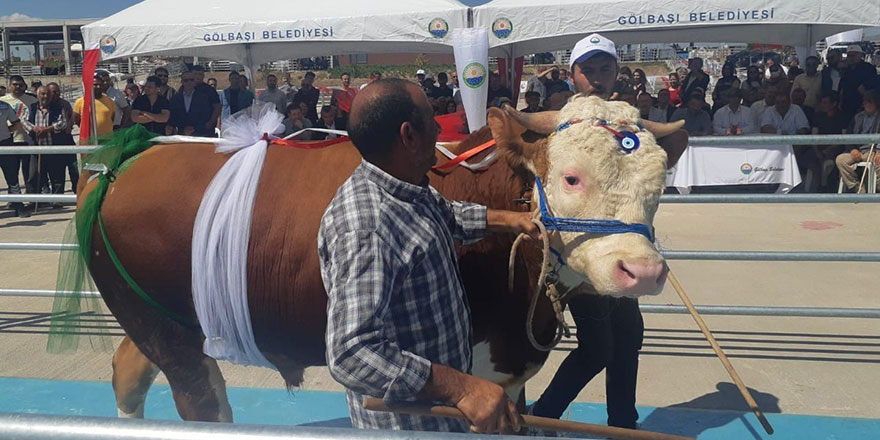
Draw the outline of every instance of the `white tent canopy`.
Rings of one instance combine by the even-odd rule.
[[[416,52],[424,53],[451,52],[449,29],[467,26],[468,8],[455,0],[423,0],[416,2],[401,2],[397,0],[331,0],[307,6],[270,0],[250,0],[243,2],[231,0],[192,1],[170,0],[146,0],[116,14],[82,28],[87,50],[100,48],[103,60],[140,55],[177,56],[194,56],[234,60],[249,66],[276,60],[317,56],[375,52],[389,53]]]
[[[756,42],[791,45],[806,48],[830,35],[856,28],[880,25],[880,0],[813,0],[809,1],[775,0],[747,0],[736,2],[721,0],[682,1],[678,0],[557,0],[550,2],[527,0],[494,0],[474,8],[473,25],[490,28],[490,53],[496,56],[514,57],[532,53],[572,48],[577,41],[593,32],[600,32],[617,44],[691,42]]]

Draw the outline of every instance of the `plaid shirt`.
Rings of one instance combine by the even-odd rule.
[[[37,104],[29,109],[28,117],[22,120],[23,127],[28,133],[32,133],[35,127],[43,127],[52,126],[56,133],[62,133],[66,127],[66,122],[64,116],[64,111],[59,111],[53,119],[49,108],[43,109]],[[54,145],[51,133],[46,133],[41,136],[35,136],[37,145],[46,146]],[[29,118],[31,114],[33,111],[34,122],[30,123]]]
[[[435,362],[468,373],[472,367],[470,313],[458,268],[454,240],[477,241],[485,234],[487,209],[481,205],[449,202],[430,186],[416,186],[397,179],[364,160],[339,190],[324,214],[318,236],[318,246],[323,282],[328,295],[327,360],[332,376],[345,387],[353,427],[362,428],[468,432],[468,425],[458,420],[367,411],[362,404],[364,396],[380,397],[389,403],[414,400],[430,378],[431,363]]]

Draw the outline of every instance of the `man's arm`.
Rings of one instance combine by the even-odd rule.
[[[454,369],[438,364],[431,364],[431,377],[419,394],[420,399],[434,401],[443,401],[452,403],[467,416],[473,431],[485,433],[506,432],[513,431],[517,433],[520,429],[520,418],[514,404],[508,397],[501,386],[480,378],[462,373]]]

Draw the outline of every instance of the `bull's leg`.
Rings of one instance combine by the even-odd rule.
[[[171,387],[178,412],[182,419],[188,421],[233,422],[232,411],[227,398],[225,381],[215,360],[203,354],[199,345],[199,350],[186,354],[193,368],[185,368],[163,369]]]
[[[137,347],[127,335],[114,354],[112,363],[113,369],[112,382],[117,404],[119,418],[144,418],[144,406],[147,393],[159,371],[158,367],[148,359]]]

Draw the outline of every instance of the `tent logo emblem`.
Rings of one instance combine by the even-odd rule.
[[[448,23],[444,19],[440,18],[434,18],[429,24],[428,30],[431,35],[436,38],[444,38],[448,34],[449,28]]]
[[[101,51],[107,54],[112,54],[116,50],[117,44],[116,39],[110,35],[106,35],[100,39],[100,47]]]
[[[492,28],[492,32],[497,38],[501,39],[505,39],[510,36],[513,29],[512,23],[509,19],[505,18],[497,18],[493,23]]]
[[[744,175],[748,175],[752,173],[753,169],[752,165],[749,163],[743,163],[740,168],[740,170]]]
[[[486,68],[481,64],[477,62],[474,62],[469,64],[464,68],[461,76],[468,87],[474,89],[478,88],[485,83],[486,75]]]

